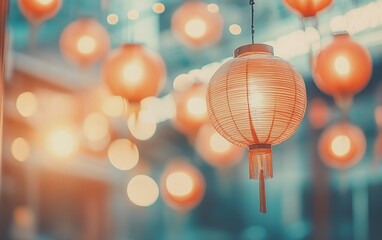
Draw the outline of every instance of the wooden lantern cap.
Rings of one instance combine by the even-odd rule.
[[[237,48],[234,52],[234,58],[247,55],[253,53],[265,53],[274,55],[273,47],[269,45],[265,44],[249,44]]]

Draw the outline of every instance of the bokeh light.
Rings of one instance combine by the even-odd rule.
[[[11,145],[11,152],[14,158],[17,160],[22,162],[28,159],[30,155],[31,150],[30,145],[27,141],[27,140],[21,137],[17,137],[19,138],[14,139]]]
[[[113,141],[110,145],[108,149],[108,157],[110,161],[113,166],[120,170],[129,170],[136,166],[139,160],[139,153],[138,149],[136,145],[130,141],[126,139],[118,139]]]
[[[153,4],[152,8],[153,12],[158,13],[156,14],[160,14],[164,12],[165,10],[165,5],[162,3],[156,3],[154,4]]]
[[[85,120],[83,126],[83,130],[85,137],[89,140],[94,141],[98,141],[103,139],[108,136],[109,130],[109,125],[108,120],[103,114],[94,112],[88,115]]]
[[[107,16],[107,20],[108,24],[112,25],[116,25],[119,21],[119,18],[117,14],[113,13],[112,13]]]
[[[229,26],[229,30],[232,35],[240,35],[242,31],[241,27],[239,26],[241,25],[236,24],[232,24]]]
[[[212,13],[216,13],[219,12],[220,9],[218,5],[214,3],[211,3],[207,5],[207,10]]]
[[[157,126],[154,115],[149,111],[141,110],[138,114],[134,113],[130,114],[127,124],[129,129],[131,133],[136,139],[141,140],[147,140],[151,138],[155,133],[157,128]]]
[[[45,142],[51,154],[57,157],[68,157],[75,153],[78,147],[78,139],[73,129],[68,127],[58,127],[56,128],[51,130],[46,137],[46,141]]]
[[[122,116],[125,112],[125,104],[127,109],[128,107],[128,102],[123,100],[123,98],[119,96],[110,96],[103,101],[102,106],[102,112],[111,117],[118,117]]]
[[[38,102],[37,98],[34,93],[30,92],[23,92],[17,97],[16,104],[17,109],[20,114],[25,117],[29,117],[33,116],[36,112],[38,108]]]
[[[159,188],[157,184],[153,179],[148,176],[144,175],[140,175],[133,177],[129,182],[127,188],[127,194],[132,203],[136,205],[145,207],[150,206],[156,202],[159,196]]]
[[[139,17],[140,16],[140,12],[136,9],[132,9],[128,11],[127,16],[129,20],[137,20]]]

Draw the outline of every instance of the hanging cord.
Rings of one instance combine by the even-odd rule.
[[[252,44],[254,44],[254,39],[255,41],[254,37],[255,33],[254,20],[254,7],[255,3],[254,0],[249,0],[249,3],[251,7],[251,32]]]

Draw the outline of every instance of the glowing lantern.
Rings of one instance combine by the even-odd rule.
[[[286,61],[273,55],[273,47],[263,44],[251,44],[240,47],[235,50],[235,58],[223,64],[213,76],[209,83],[207,91],[207,105],[209,118],[214,128],[225,138],[232,143],[239,146],[249,146],[249,179],[259,179],[260,199],[260,212],[266,212],[265,191],[264,179],[273,177],[272,162],[272,146],[281,143],[290,137],[297,129],[304,115],[306,104],[306,93],[304,81],[296,69]]]
[[[103,67],[103,76],[106,83],[112,92],[116,95],[122,96],[130,102],[134,102],[138,103],[143,99],[150,96],[154,96],[158,94],[162,87],[165,79],[166,73],[165,65],[161,57],[156,53],[147,49],[142,44],[125,44],[120,48],[112,52],[108,57]]]
[[[308,115],[309,121],[313,128],[317,129],[321,129],[322,128],[327,124],[330,119],[331,110],[326,101],[320,98],[317,98],[310,101]]]
[[[73,22],[66,27],[62,33],[60,40],[60,48],[61,52],[66,59],[82,66],[87,66],[99,60],[106,54],[109,49],[110,43],[110,39],[107,31],[99,22],[94,19],[90,18],[82,18],[78,20]]]
[[[361,129],[354,125],[345,122],[341,122],[332,126],[324,131],[319,140],[319,153],[322,159],[328,166],[341,169],[345,169],[350,167],[354,165],[360,161],[365,154],[366,146],[366,142],[365,137]]]
[[[338,106],[343,109],[346,109],[350,105],[352,96],[364,89],[370,79],[372,71],[372,63],[370,55],[366,49],[351,39],[347,33],[334,35],[332,43],[322,50],[320,52],[317,57],[314,74],[314,80],[318,88],[325,93],[334,97]]]
[[[191,136],[195,135],[200,127],[208,121],[208,116],[205,97],[206,91],[207,86],[203,84],[197,83],[188,89],[175,95],[176,107],[175,126],[182,132],[186,134]]]
[[[172,30],[175,36],[184,44],[188,46],[193,47],[201,48],[212,45],[218,42],[221,38],[223,27],[223,23],[222,18],[218,11],[212,11],[208,10],[208,6],[206,3],[199,1],[187,1],[176,10],[172,17]]]
[[[332,4],[333,0],[283,0],[284,4],[303,17],[303,18],[314,17],[321,11],[327,8]]]
[[[236,164],[240,161],[243,154],[243,149],[234,145],[229,142],[218,133],[209,123],[200,128],[195,141],[197,151],[203,158],[206,162],[213,166],[220,168],[226,168]]]
[[[44,21],[54,17],[57,13],[61,7],[62,3],[62,0],[18,0],[18,3],[21,11],[26,18],[31,22],[36,25],[40,24]]]
[[[161,182],[161,189],[162,195],[166,203],[171,207],[175,209],[186,211],[191,209],[198,205],[202,199],[204,195],[205,189],[205,183],[203,175],[194,167],[188,164],[181,162],[177,162],[168,166],[163,175]]]

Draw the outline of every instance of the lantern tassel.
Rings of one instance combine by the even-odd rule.
[[[265,213],[266,213],[266,201],[265,184],[264,171],[262,170],[260,170],[259,183],[259,187],[260,205],[260,212]]]

